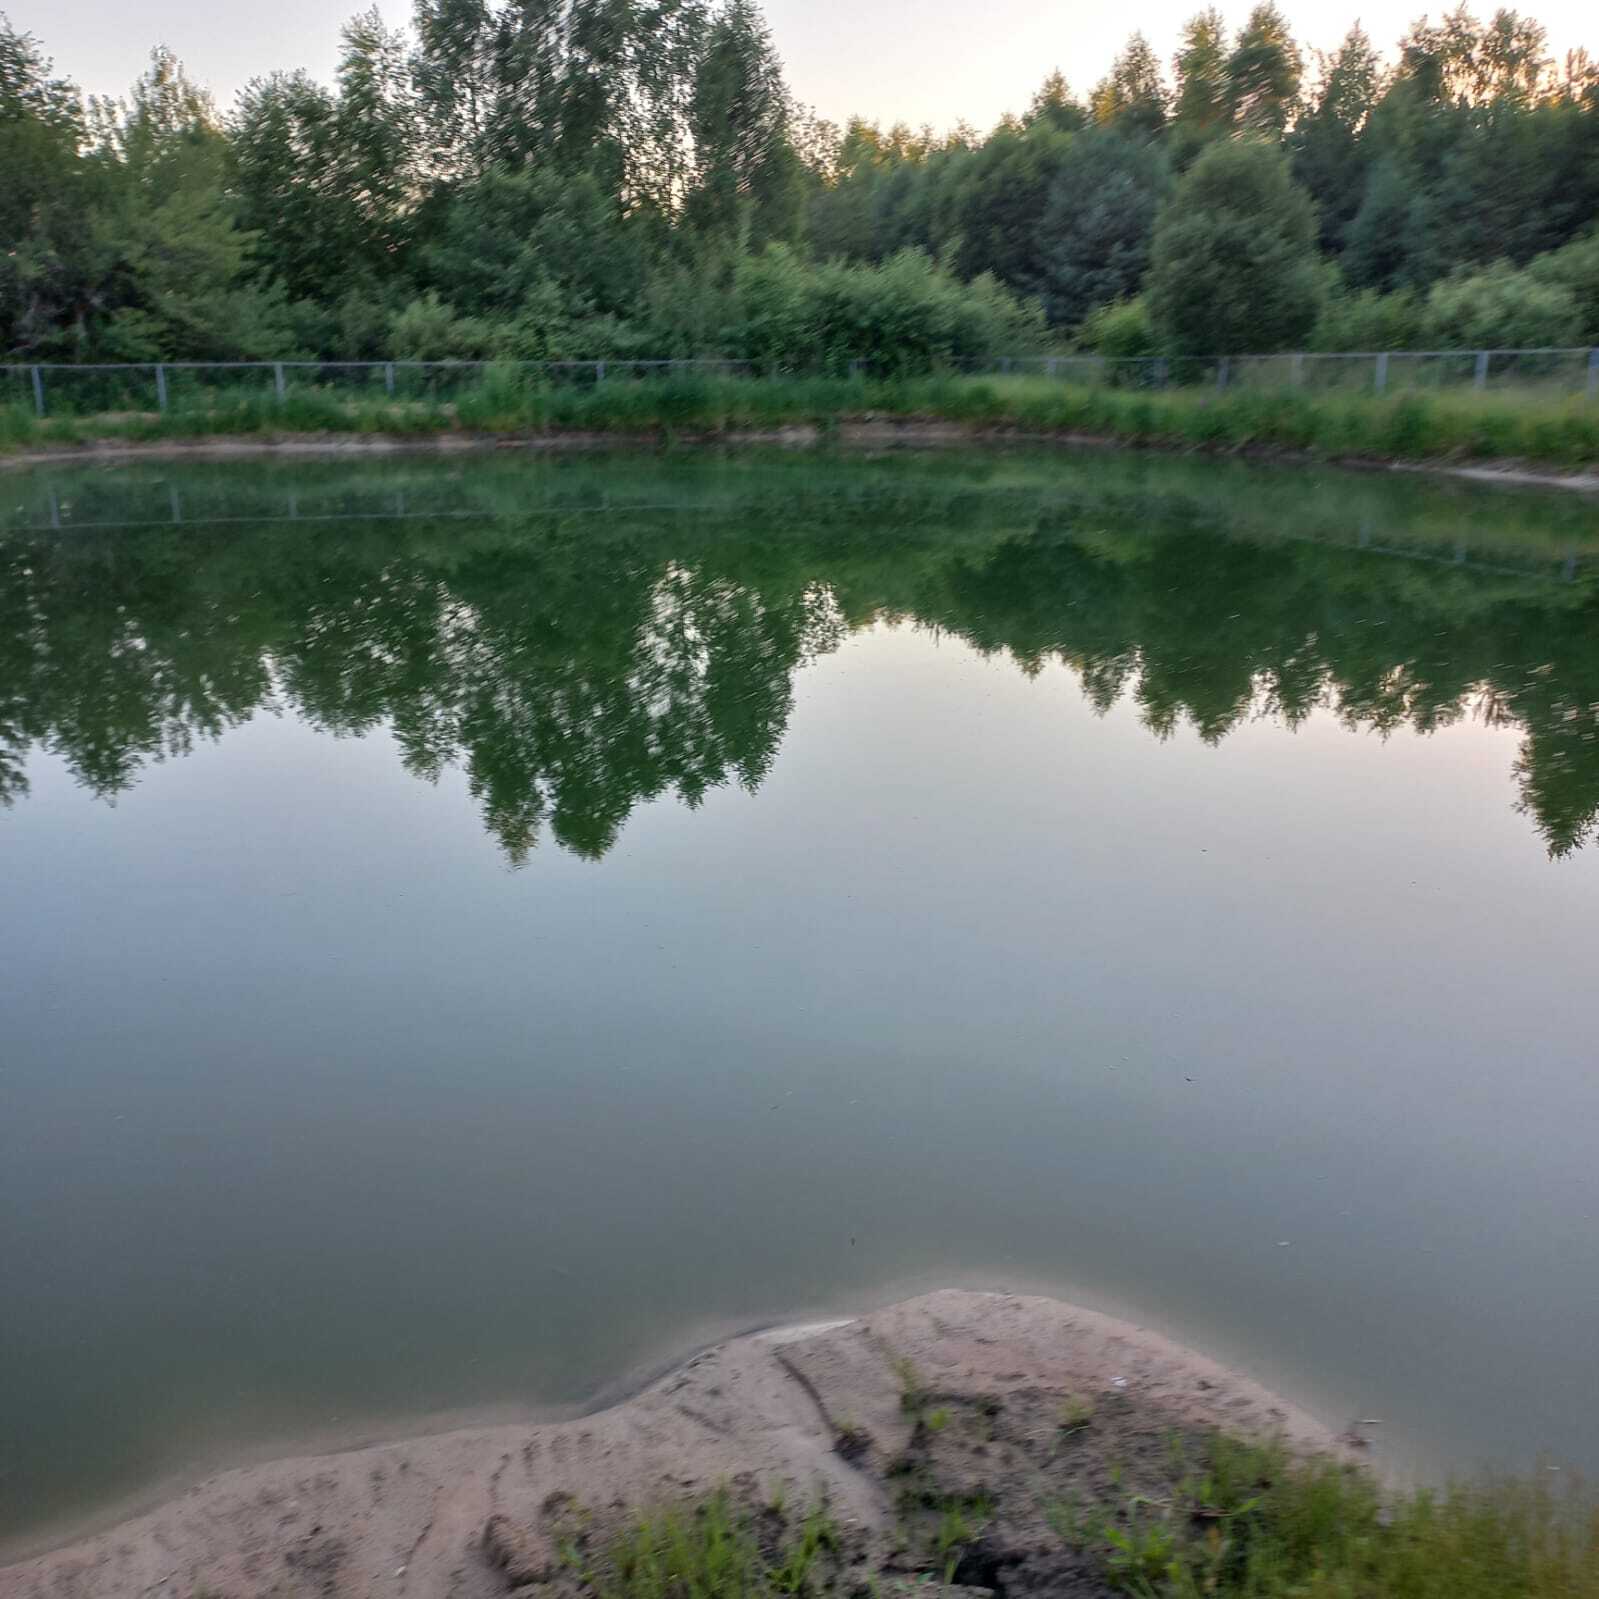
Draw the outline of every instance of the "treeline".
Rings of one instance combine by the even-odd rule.
[[[1463,9],[1411,27],[1388,65],[1357,25],[1332,54],[1308,57],[1274,4],[1259,4],[1235,34],[1212,9],[1190,21],[1169,69],[1136,33],[1102,82],[1078,99],[1058,73],[987,136],[817,122],[795,103],[753,0],[691,0],[651,8],[616,0],[419,0],[408,33],[387,31],[375,10],[350,21],[331,88],[297,72],[255,79],[224,114],[162,49],[125,101],[84,100],[29,37],[0,22],[0,348],[10,360],[751,357],[777,367],[837,370],[857,356],[909,370],[963,357],[1077,346],[1123,355],[1305,348],[1518,347],[1599,343],[1599,70],[1581,50],[1554,62],[1540,25],[1506,10],[1481,25]]]

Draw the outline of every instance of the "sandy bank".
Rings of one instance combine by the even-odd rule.
[[[100,1535],[0,1570],[0,1599],[125,1599],[133,1595],[342,1596],[490,1599],[549,1574],[551,1506],[565,1496],[600,1510],[704,1494],[722,1483],[764,1498],[781,1482],[795,1504],[823,1496],[866,1545],[894,1522],[891,1472],[934,1441],[903,1402],[907,1371],[914,1369],[925,1403],[982,1419],[984,1443],[961,1442],[960,1426],[948,1429],[949,1470],[978,1471],[996,1500],[1034,1501],[1029,1443],[1059,1432],[1062,1400],[1081,1395],[1096,1411],[1070,1458],[1075,1473],[1129,1469],[1168,1451],[1173,1434],[1218,1427],[1242,1435],[1279,1434],[1303,1449],[1342,1449],[1319,1423],[1238,1373],[1131,1324],[1049,1299],[945,1290],[853,1319],[751,1335],[711,1348],[621,1405],[569,1422],[479,1428],[330,1455],[293,1458],[216,1475],[165,1506]],[[1011,1540],[1024,1560],[1024,1517]]]
[[[1558,471],[1515,460],[1467,464],[1446,460],[1405,460],[1359,457],[1331,459],[1271,445],[1213,448],[1130,440],[1113,435],[1039,431],[937,420],[878,418],[843,422],[826,429],[810,423],[710,432],[674,431],[672,445],[806,448],[828,443],[864,449],[1016,445],[1212,454],[1281,463],[1424,473],[1506,485],[1564,488],[1599,494],[1599,470]],[[541,454],[659,447],[664,437],[658,429],[639,432],[574,430],[545,433],[489,434],[295,434],[142,441],[104,439],[0,454],[0,469],[56,464],[90,465],[135,458],[212,460],[410,454],[462,454],[507,448]]]

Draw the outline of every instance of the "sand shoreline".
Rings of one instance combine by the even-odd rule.
[[[1553,471],[1515,459],[1470,463],[1378,457],[1326,457],[1276,446],[1207,447],[1134,441],[1114,435],[1028,430],[936,420],[877,418],[842,422],[827,428],[808,423],[710,432],[687,430],[672,433],[672,446],[812,448],[826,443],[866,449],[1004,445],[1129,450],[1165,454],[1205,454],[1283,464],[1425,474],[1516,487],[1558,488],[1599,494],[1599,470]],[[106,439],[0,454],[0,470],[47,465],[109,463],[127,459],[214,460],[408,454],[462,455],[509,448],[535,454],[658,448],[664,440],[659,429],[635,432],[572,430],[546,433],[328,434],[206,437],[184,440],[129,441]]]
[[[556,1494],[587,1504],[647,1504],[708,1491],[721,1482],[787,1487],[799,1499],[820,1494],[865,1532],[882,1531],[888,1512],[881,1475],[841,1448],[840,1436],[859,1429],[879,1467],[911,1440],[899,1373],[909,1361],[946,1402],[1051,1407],[1068,1395],[1103,1395],[1139,1436],[1159,1441],[1171,1428],[1218,1428],[1246,1435],[1279,1434],[1301,1451],[1346,1450],[1328,1427],[1240,1373],[1132,1323],[1051,1299],[944,1289],[850,1319],[769,1329],[714,1344],[611,1407],[566,1419],[482,1426],[317,1455],[299,1455],[220,1472],[148,1512],[106,1530],[0,1568],[0,1599],[98,1599],[115,1595],[212,1591],[236,1598],[300,1593],[492,1596],[508,1591],[503,1564],[485,1556],[484,1530],[491,1521],[516,1527],[533,1566],[540,1560],[539,1507]]]

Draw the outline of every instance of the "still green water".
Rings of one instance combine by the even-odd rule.
[[[1156,1325],[1301,1396],[1333,1423],[1380,1416],[1387,1459],[1423,1469],[1552,1457],[1599,1467],[1599,507],[1578,497],[1101,455],[134,465],[0,476],[0,1513],[12,1539],[35,1537],[166,1479],[267,1450],[593,1400],[644,1367],[725,1330],[948,1282],[1057,1291]]]

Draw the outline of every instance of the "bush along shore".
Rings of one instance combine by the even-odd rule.
[[[167,411],[37,418],[21,405],[0,412],[0,448],[14,455],[92,443],[154,444],[210,438],[324,435],[374,436],[615,434],[675,438],[805,426],[827,433],[844,423],[874,420],[953,423],[969,430],[1094,437],[1137,445],[1215,451],[1289,452],[1321,459],[1397,462],[1525,462],[1547,469],[1578,471],[1599,467],[1599,404],[1581,397],[1419,391],[1385,396],[1266,389],[1149,391],[1025,378],[948,376],[912,378],[746,378],[684,375],[582,386],[539,384],[512,370],[491,369],[479,384],[448,403],[354,398],[324,389],[179,403]]]

